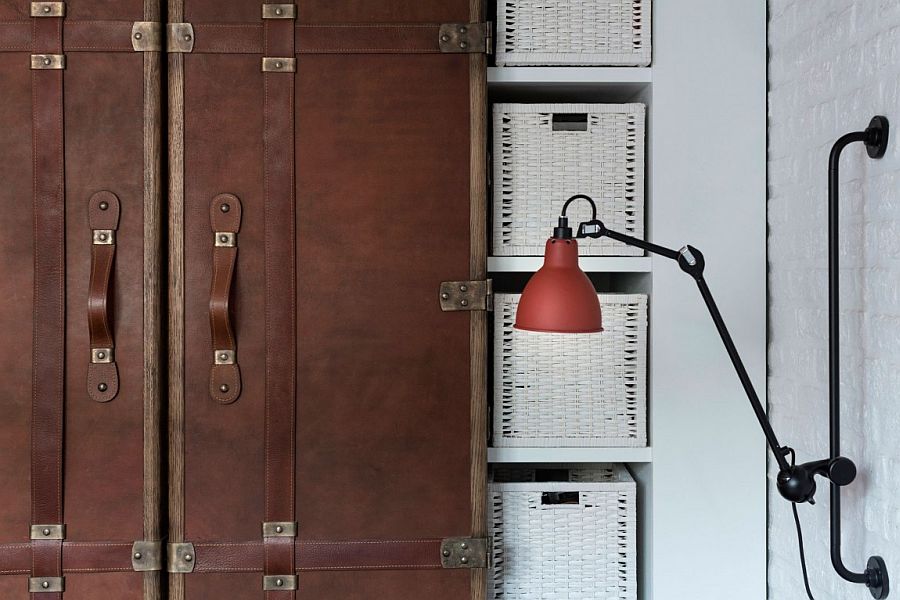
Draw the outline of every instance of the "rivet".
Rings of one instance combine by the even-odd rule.
[[[276,69],[280,69],[283,67],[283,63],[280,61],[276,61],[274,65]]]
[[[466,543],[461,543],[461,547],[463,550],[468,549],[468,544]]]
[[[104,201],[101,201],[99,205],[99,209],[104,211],[108,209],[110,207],[109,206],[108,202]]]
[[[102,352],[97,352],[97,358],[101,360],[106,358],[106,356],[105,352],[104,352],[100,351]]]
[[[230,389],[228,385],[226,384],[222,384],[219,388],[220,392],[225,393],[227,393],[229,390]]]
[[[282,579],[276,579],[275,584],[277,585],[275,586],[282,587],[284,584],[284,580]]]
[[[459,43],[459,47],[463,49],[467,48],[468,44],[466,43],[468,42],[462,41]]]
[[[134,559],[139,560],[143,559],[142,558],[142,553],[138,552],[135,552],[134,555]]]
[[[467,564],[468,562],[468,558],[466,557],[462,557],[461,556],[460,561],[463,564]]]
[[[190,554],[186,554],[185,556],[184,554],[184,560],[187,562],[192,562],[193,558],[194,557]]]
[[[283,9],[281,8],[276,8],[275,10],[275,14],[279,16],[281,16],[283,13]]]
[[[184,41],[189,42],[192,40],[192,36],[189,34],[185,34],[183,37]]]
[[[468,289],[466,285],[461,285],[459,288],[461,292],[466,292],[467,290]]]
[[[281,525],[275,527],[276,534],[277,533],[283,533],[284,529]]]
[[[138,32],[137,31],[134,35],[134,38],[138,40],[142,39],[142,33]]]
[[[49,6],[44,6],[43,8],[43,12],[46,13],[50,13],[51,11],[51,7]]]
[[[42,532],[44,536],[48,536],[51,534],[51,530],[48,528],[44,528],[42,531]]]
[[[441,298],[445,300],[449,299],[449,294],[445,292],[441,294]]]
[[[465,34],[467,31],[467,27],[463,26],[462,25],[459,29],[459,32],[463,34]]]
[[[449,557],[451,554],[452,553],[448,550],[444,550],[442,553],[443,556],[445,557]]]
[[[220,242],[224,243],[228,241],[228,236],[226,235],[221,235],[219,239],[220,239]]]
[[[463,306],[468,306],[468,300],[463,299],[463,300],[460,301],[460,304]]]
[[[52,62],[50,58],[44,58],[42,62],[43,62],[44,65],[49,66],[51,63]]]
[[[222,361],[226,361],[228,359],[228,355],[224,353],[223,353],[219,355],[220,360]]]
[[[449,36],[445,34],[445,35],[442,36],[441,39],[443,42],[447,42],[450,40],[450,36]]]
[[[106,383],[102,383],[98,384],[97,388],[100,392],[104,392],[107,391],[108,387]]]
[[[97,238],[101,241],[106,241],[108,238],[107,234],[99,234]],[[100,356],[100,358],[103,358],[103,356]]]
[[[230,207],[229,204],[225,203],[223,203],[220,207],[221,212],[226,213],[230,211]]]
[[[42,588],[46,589],[50,587],[50,583],[47,581],[43,581],[41,585],[42,587]]]

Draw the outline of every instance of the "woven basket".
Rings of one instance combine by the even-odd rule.
[[[527,469],[496,470],[490,487],[491,523],[493,542],[493,579],[489,598],[508,600],[558,599],[563,600],[636,600],[636,485],[628,471],[620,465],[598,465],[590,469],[557,470]],[[535,481],[556,478],[562,481]]]
[[[493,447],[646,447],[647,295],[600,294],[604,332],[599,334],[550,334],[517,330],[513,327],[520,294],[496,294],[494,301],[494,382]]]
[[[498,39],[496,51],[496,63],[501,66],[554,65],[589,65],[648,66],[651,61],[651,0],[556,0],[552,2],[533,0],[498,0]]]
[[[637,237],[644,235],[645,105],[635,104],[498,104],[494,105],[493,254],[497,256],[530,256],[541,255],[566,199],[576,193],[588,194],[598,203],[598,216],[609,228]],[[583,255],[639,256],[644,251],[607,238],[580,240],[579,245]],[[574,227],[591,216],[587,203],[579,202],[572,205],[568,214]]]

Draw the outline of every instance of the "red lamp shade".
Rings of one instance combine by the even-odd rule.
[[[600,304],[592,283],[578,265],[578,249],[576,239],[548,239],[546,244],[544,265],[528,282],[519,301],[516,317],[515,328],[522,330],[555,333],[594,333],[603,331]]]

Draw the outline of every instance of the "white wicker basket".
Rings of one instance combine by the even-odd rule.
[[[552,2],[533,0],[498,0],[498,39],[496,51],[496,63],[501,66],[554,65],[587,65],[648,66],[651,61],[651,0],[556,0]]]
[[[576,193],[588,194],[598,203],[598,216],[609,228],[637,237],[644,235],[645,104],[494,104],[493,179],[493,254],[497,256],[518,256],[541,255],[565,200]],[[582,255],[643,256],[643,251],[608,238],[580,240]],[[573,226],[591,217],[588,203],[579,202],[572,205],[569,215]]]
[[[498,600],[558,599],[563,600],[636,600],[636,486],[628,471],[620,465],[598,465],[590,469],[554,470],[562,481],[536,482],[544,470],[513,469],[508,472],[496,469],[490,486],[491,524],[493,543],[493,580],[489,597]]]
[[[517,330],[513,328],[520,294],[496,294],[494,301],[494,380],[493,447],[643,447],[647,445],[646,421],[647,307],[647,295],[600,294],[604,332],[597,334],[551,334]]]

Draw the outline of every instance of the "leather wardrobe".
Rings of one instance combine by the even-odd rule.
[[[481,0],[310,0],[294,4],[217,0],[71,0],[63,2],[0,1],[0,310],[0,567],[0,598],[41,600],[134,599],[242,599],[485,598],[490,550],[485,529],[486,429],[486,317],[492,295],[486,275],[486,56],[492,43]]]

